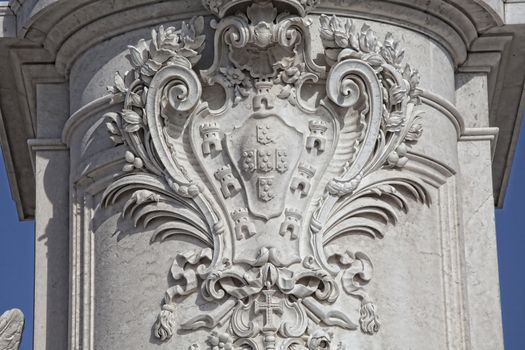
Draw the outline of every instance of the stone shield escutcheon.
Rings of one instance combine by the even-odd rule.
[[[116,78],[114,90],[125,100],[121,113],[108,113],[108,129],[116,143],[126,146],[125,172],[104,191],[103,201],[107,205],[132,192],[122,211],[138,221],[156,225],[152,241],[183,235],[191,239],[197,249],[178,253],[169,272],[176,282],[167,291],[154,329],[154,335],[162,341],[170,339],[178,330],[211,329],[209,342],[236,348],[245,345],[253,349],[289,349],[296,345],[318,350],[320,344],[329,345],[332,337],[319,327],[376,333],[380,326],[375,304],[365,288],[372,278],[373,264],[366,254],[336,240],[353,233],[381,239],[388,224],[396,221],[398,210],[407,211],[407,198],[429,204],[428,194],[421,180],[397,170],[407,162],[407,144],[417,141],[421,134],[416,107],[420,102],[416,87],[420,77],[412,68],[400,66],[404,53],[389,33],[381,44],[367,24],[359,31],[349,19],[318,17],[325,67],[314,62],[311,35],[312,19],[306,16],[310,7],[296,0],[254,1],[234,0],[220,5],[219,22],[211,22],[216,35],[213,65],[197,74],[194,66],[199,60],[206,41],[203,18],[194,18],[179,29],[162,27],[152,32],[152,40],[129,48],[133,70]],[[179,297],[198,292],[203,299],[217,305],[216,309],[187,316],[181,324],[177,314]],[[352,305],[339,309],[347,300],[342,292],[359,302],[359,313],[352,316]],[[280,11],[296,7],[295,13]]]
[[[303,134],[295,128],[287,124],[281,117],[271,114],[252,114],[238,129],[234,129],[227,137],[228,154],[241,177],[242,184],[245,188],[248,207],[251,213],[266,220],[280,215],[283,211],[294,171],[303,152]]]

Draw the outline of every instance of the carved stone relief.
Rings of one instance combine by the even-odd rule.
[[[124,101],[121,113],[107,113],[107,126],[113,141],[128,147],[122,172],[104,193],[104,205],[112,205],[121,198],[127,198],[121,214],[155,228],[152,240],[162,241],[177,234],[194,238],[196,249],[176,255],[170,273],[177,283],[165,292],[164,304],[153,329],[156,337],[167,342],[177,330],[210,329],[210,337],[194,344],[193,349],[345,349],[329,330],[334,327],[373,334],[381,329],[377,307],[366,288],[372,278],[373,266],[367,254],[334,244],[340,236],[358,233],[381,239],[387,223],[396,223],[399,211],[406,211],[408,199],[428,204],[429,196],[421,180],[396,169],[404,167],[409,144],[416,142],[423,132],[418,120],[418,73],[404,62],[404,51],[390,33],[381,42],[367,24],[357,29],[350,19],[320,16],[320,33],[310,30],[313,19],[306,15],[317,1],[282,0],[278,1],[204,0],[204,5],[220,19],[210,22],[215,31],[214,61],[209,69],[197,72],[193,69],[206,43],[203,17],[194,18],[179,29],[171,27],[152,30],[152,37],[128,48],[132,71],[115,75],[114,99]],[[220,304],[214,311],[190,316],[183,324],[176,324],[177,298],[194,293]],[[221,107],[213,109],[204,97],[203,90],[219,85],[226,95]],[[335,306],[342,292],[360,301],[360,309],[356,316]],[[322,61],[313,59],[310,44],[313,35],[320,36],[324,46]],[[305,98],[305,91],[316,98]]]
[[[16,309],[11,310],[7,311],[0,316],[0,350],[18,350],[20,345],[23,330],[24,326],[24,315],[20,310]]]

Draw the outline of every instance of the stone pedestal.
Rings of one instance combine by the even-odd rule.
[[[3,120],[2,143],[20,216],[36,220],[35,349],[423,349],[503,349],[493,208],[502,201],[516,137],[514,131],[524,109],[520,101],[525,73],[516,69],[524,60],[525,18],[504,17],[506,3],[498,1],[315,1],[283,0],[163,1],[16,1],[3,8],[3,37],[0,41],[0,104]]]

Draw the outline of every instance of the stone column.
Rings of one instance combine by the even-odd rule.
[[[13,55],[2,59],[15,66],[21,62],[22,74],[4,72],[36,86],[31,94],[21,97],[36,120],[37,129],[29,144],[34,163],[36,190],[37,269],[36,280],[35,349],[364,349],[503,349],[499,301],[491,168],[497,176],[507,170],[491,166],[494,154],[505,156],[510,150],[497,148],[498,125],[494,104],[506,101],[496,94],[505,75],[499,61],[521,51],[510,38],[500,49],[500,58],[486,57],[483,49],[497,44],[480,36],[490,30],[500,39],[525,32],[522,26],[505,27],[496,7],[469,1],[453,6],[443,1],[422,2],[281,0],[177,1],[83,1],[55,4],[22,2],[10,8],[11,31],[21,38],[3,41]],[[502,135],[512,144],[511,133]]]

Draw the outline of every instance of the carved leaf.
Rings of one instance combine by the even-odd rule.
[[[394,66],[399,67],[401,64],[404,58],[405,51],[399,47],[399,42],[394,39],[392,33],[387,33],[381,50],[382,54],[386,61],[388,63]]]
[[[373,30],[367,24],[363,24],[361,31],[359,35],[359,44],[361,51],[365,52],[366,53],[375,52],[377,47],[377,39]]]
[[[405,141],[412,142],[414,142],[418,140],[421,136],[423,132],[423,127],[421,123],[419,122],[421,118],[416,118],[412,123],[408,132],[406,136],[405,137]]]
[[[146,228],[155,222],[159,222],[152,236],[152,241],[158,240],[162,241],[174,235],[185,235],[196,239],[209,247],[213,247],[213,239],[208,226],[204,218],[193,202],[184,197],[178,196],[161,180],[152,175],[144,174],[136,174],[124,177],[116,181],[107,188],[103,195],[103,202],[106,206],[114,203],[125,196],[129,198],[123,207],[122,216],[131,216],[136,227],[141,221]]]
[[[131,62],[134,67],[139,67],[143,65],[146,61],[148,58],[147,47],[144,39],[141,39],[138,44],[137,47],[133,46],[128,46],[129,52],[129,58]]]
[[[0,316],[0,349],[5,350],[18,350],[20,343],[22,335],[24,324],[24,316],[22,312],[17,309],[6,311],[6,312]]]
[[[382,238],[387,224],[398,222],[398,211],[407,212],[409,199],[426,204],[430,203],[429,195],[420,180],[408,175],[382,178],[378,175],[385,172],[377,172],[372,175],[364,178],[356,191],[352,194],[341,198],[332,211],[323,234],[323,244],[326,245],[339,237],[349,234],[363,233],[368,235],[372,238]]]

